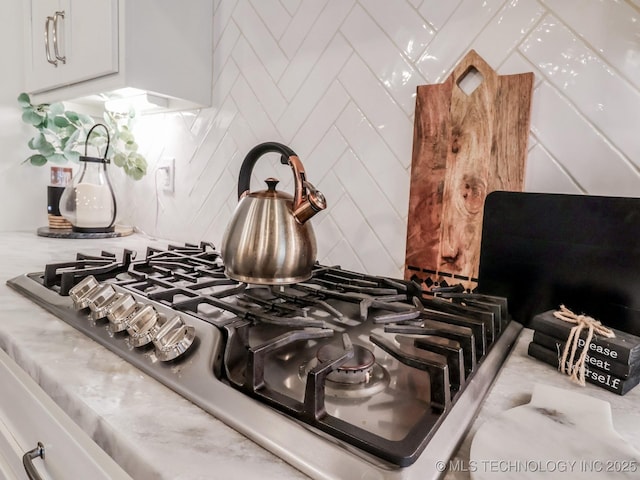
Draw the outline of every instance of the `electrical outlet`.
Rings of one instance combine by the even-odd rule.
[[[159,176],[158,181],[159,185],[162,187],[163,191],[173,193],[175,190],[175,159],[171,158],[167,158],[159,160],[157,171]]]

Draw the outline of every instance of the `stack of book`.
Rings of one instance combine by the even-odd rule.
[[[621,331],[612,329],[616,337],[610,338],[594,335],[588,347],[585,363],[585,380],[620,395],[624,395],[640,382],[640,337]],[[557,318],[553,315],[553,311],[548,311],[535,316],[529,325],[534,331],[533,341],[529,344],[528,352],[530,356],[549,364],[558,367],[561,361],[565,346],[571,330],[576,325]],[[574,362],[578,359],[585,345],[588,329],[584,327],[578,342],[578,348],[574,357]]]

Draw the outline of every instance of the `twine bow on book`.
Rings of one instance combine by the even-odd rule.
[[[561,372],[570,376],[571,380],[583,386],[585,385],[585,369],[586,357],[588,353],[590,344],[595,334],[610,338],[615,337],[614,331],[606,327],[599,321],[589,316],[576,314],[562,304],[559,310],[553,312],[554,316],[559,319],[574,324],[567,339],[562,356],[558,366]],[[578,347],[581,332],[586,327],[588,331],[584,346],[578,359],[574,365],[574,360]]]

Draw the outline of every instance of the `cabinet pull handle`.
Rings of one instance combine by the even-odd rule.
[[[51,56],[49,41],[49,31],[50,23],[53,22],[53,17],[48,16],[45,23],[44,38],[46,58],[49,63],[57,67],[57,60],[53,59]]]
[[[64,65],[66,62],[66,56],[61,56],[59,52],[58,37],[57,33],[58,31],[58,20],[60,17],[64,19],[65,17],[65,11],[58,11],[54,13],[53,22],[53,37],[54,51],[56,59],[61,61]]]
[[[37,442],[37,447],[25,453],[22,458],[23,465],[29,479],[32,480],[42,480],[42,478],[37,471],[33,464],[32,460],[39,457],[43,459],[45,458],[45,453],[44,446],[41,442]]]

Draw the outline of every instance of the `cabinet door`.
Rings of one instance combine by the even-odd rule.
[[[43,479],[131,480],[130,476],[88,437],[35,382],[32,378],[17,365],[4,351],[0,348],[0,384],[2,389],[0,395],[0,478],[5,479],[28,480],[22,462],[23,454],[33,449],[41,442],[45,449],[45,456],[34,458],[32,463]]]
[[[13,435],[4,423],[0,417],[0,478],[9,480],[14,479],[28,480],[24,468],[21,464],[21,458],[24,453],[21,449]]]
[[[35,93],[43,92],[57,87],[76,83],[114,73],[118,71],[118,0],[32,0],[27,8],[27,28],[29,32],[27,46],[26,90]]]

